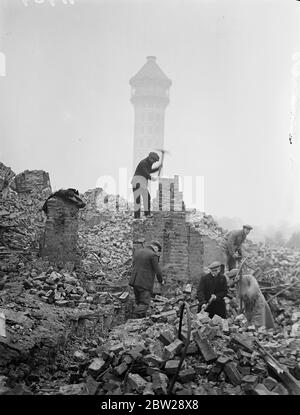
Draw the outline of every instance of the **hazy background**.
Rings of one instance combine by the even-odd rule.
[[[0,51],[6,55],[6,77],[0,77],[0,160],[18,173],[26,169],[43,169],[49,172],[53,188],[74,187],[82,191],[95,187],[99,176],[110,175],[117,177],[119,166],[131,169],[133,145],[133,108],[130,102],[129,80],[144,64],[148,55],[157,55],[157,62],[173,83],[170,92],[170,105],[166,108],[165,131],[165,147],[173,154],[166,158],[164,175],[178,175],[205,176],[205,211],[218,217],[236,218],[233,226],[240,221],[264,227],[300,228],[300,196],[299,137],[295,136],[293,144],[289,145],[291,102],[293,91],[292,56],[300,50],[300,2],[293,0],[97,0],[74,0],[74,5],[64,4],[62,0],[56,0],[54,7],[46,0],[41,5],[29,0],[27,8],[21,0],[0,0]]]

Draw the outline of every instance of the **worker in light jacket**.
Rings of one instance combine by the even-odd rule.
[[[157,241],[152,241],[149,245],[136,251],[133,258],[133,272],[130,280],[129,285],[133,287],[134,291],[136,307],[135,308],[135,317],[140,318],[145,317],[150,304],[155,279],[155,275],[160,284],[163,284],[162,272],[159,263],[159,257],[161,250],[161,244]]]
[[[250,225],[244,225],[241,230],[235,230],[227,233],[224,238],[222,242],[221,246],[224,256],[224,262],[226,262],[227,267],[228,271],[232,270],[232,269],[236,268],[237,263],[237,259],[242,257],[243,255],[241,248],[242,245],[250,231],[253,229]]]
[[[216,314],[225,319],[226,317],[226,307],[224,298],[227,294],[227,281],[225,275],[221,271],[221,262],[215,261],[208,267],[210,272],[202,276],[197,290],[197,295],[199,303],[198,308],[198,313],[205,308],[211,318]]]

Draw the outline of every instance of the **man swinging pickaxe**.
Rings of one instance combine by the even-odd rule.
[[[163,165],[165,153],[170,154],[170,152],[166,150],[162,149],[156,149],[156,151],[160,151],[162,154],[161,159],[161,163],[159,167],[158,173],[158,177],[160,177],[161,172]]]

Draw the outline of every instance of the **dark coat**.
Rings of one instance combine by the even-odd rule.
[[[152,292],[155,278],[155,274],[159,282],[162,283],[162,273],[158,261],[158,257],[154,251],[151,247],[145,247],[137,250],[134,255],[133,262],[133,272],[129,284],[134,287],[139,287],[148,290]]]
[[[237,251],[241,254],[241,246],[244,241],[245,241],[246,237],[245,233],[241,230],[236,230],[238,231],[232,231],[225,235],[225,237],[222,243],[222,244],[223,249],[227,252],[227,254],[231,256]]]
[[[224,298],[227,294],[227,290],[228,291],[226,278],[223,274],[219,274],[215,277],[210,273],[202,276],[197,290],[197,295],[199,302],[199,312],[202,305],[208,302],[212,294],[215,294],[217,298],[208,306],[206,310],[209,314],[210,318],[211,317],[216,314],[223,318],[226,318],[226,308]]]
[[[145,158],[145,159],[141,160],[137,167],[135,171],[134,176],[131,182],[132,185],[134,186],[138,183],[145,186],[147,185],[148,180],[151,180],[151,173],[156,173],[159,169],[159,167],[155,168],[152,168],[152,165],[155,163],[150,161],[149,157]]]

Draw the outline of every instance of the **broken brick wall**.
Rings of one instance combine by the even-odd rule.
[[[7,187],[8,187],[12,180],[15,175],[15,174],[11,169],[11,168],[6,166],[2,163],[0,161],[0,191],[1,191]]]
[[[79,263],[79,257],[77,251],[78,227],[78,208],[73,204],[55,197],[48,200],[48,215],[45,226],[45,231],[42,243],[41,252],[41,257],[46,257],[51,261],[57,263],[61,262],[64,263],[68,262],[75,263]]]
[[[159,178],[157,194],[153,201],[153,211],[183,211],[183,193],[179,191],[179,176],[175,175],[174,178],[170,178],[162,177]]]
[[[85,209],[80,211],[79,217],[81,222],[85,223],[88,227],[92,227],[100,224],[107,220],[110,220],[113,214],[116,214],[128,211],[130,204],[123,198],[118,195],[112,195],[108,194],[101,188],[96,188],[89,190],[82,195],[82,198],[86,203]]]
[[[165,293],[173,290],[179,285],[198,279],[203,269],[203,243],[200,234],[193,229],[186,221],[186,217],[185,212],[161,212],[153,212],[153,218],[149,218],[144,221],[137,221],[133,223],[133,247],[137,248],[147,244],[153,239],[160,241],[162,245],[162,253],[160,261],[166,277],[166,284]]]
[[[223,262],[223,256],[221,248],[216,240],[208,236],[204,235],[205,236],[202,236],[204,248],[203,246],[203,266],[206,267],[210,265],[213,261],[218,261]]]
[[[190,280],[193,282],[199,281],[199,279],[203,271],[205,255],[204,254],[204,244],[203,237],[191,226],[187,223],[188,233],[188,263]]]
[[[1,224],[0,249],[16,249],[35,254],[38,252],[41,238],[43,234],[45,222],[45,216],[42,210],[42,206],[47,198],[51,193],[51,186],[48,173],[41,170],[26,171],[15,176],[11,169],[0,162],[0,209],[1,213],[0,218]]]
[[[15,176],[11,185],[12,188],[19,193],[26,193],[37,192],[38,190],[42,191],[46,189],[51,191],[50,179],[48,173],[42,170],[33,170],[31,171],[27,170]]]

